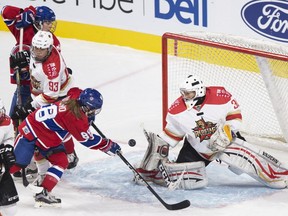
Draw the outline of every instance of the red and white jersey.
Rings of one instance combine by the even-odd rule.
[[[78,142],[84,142],[88,138],[94,138],[89,130],[89,125],[88,120],[86,115],[82,111],[80,119],[75,117],[72,113],[67,107],[60,105],[61,101],[54,104],[48,105],[37,110],[30,114],[22,123],[19,127],[19,133],[20,133],[29,140],[33,140],[37,137],[37,141],[36,145],[45,150],[49,149],[49,148],[58,146],[65,140],[69,138],[73,135]]]
[[[231,126],[232,131],[237,132],[240,128],[242,121],[240,106],[230,93],[226,91],[224,87],[218,87],[214,86],[206,88],[206,94],[204,102],[200,106],[195,106],[191,109],[188,109],[182,97],[179,97],[171,106],[166,117],[167,124],[163,132],[160,136],[173,147],[176,145],[186,136],[193,148],[207,158],[214,153],[208,147],[210,137],[217,130],[217,123],[224,122]]]
[[[19,14],[20,14],[24,11],[30,10],[36,13],[36,9],[32,6],[30,6],[24,9],[13,6],[7,5],[2,8],[1,14],[6,25],[15,38],[16,42],[15,46],[19,45],[20,39],[20,30],[16,28],[15,24],[19,18]],[[32,23],[31,25],[23,29],[23,44],[30,46],[31,46],[32,40],[37,31],[33,26]],[[59,52],[61,52],[61,47],[60,42],[56,36],[52,33],[53,39],[53,45],[56,47]],[[12,84],[16,84],[16,80],[12,78],[15,71],[12,69],[10,69],[10,73],[11,77],[10,81]],[[30,80],[22,80],[20,85],[30,85]]]
[[[58,103],[48,105],[40,108],[29,114],[27,118],[23,121],[19,127],[19,135],[22,136],[31,141],[37,139],[36,144],[40,149],[47,150],[60,145],[67,139],[71,138],[71,135],[79,142],[83,145],[91,149],[98,149],[106,145],[108,141],[106,139],[102,139],[99,135],[94,134],[90,131],[89,126],[88,118],[85,113],[81,109],[78,117],[74,115],[68,107],[62,103],[62,101],[74,99],[78,98],[82,90],[76,88],[72,88],[68,94],[69,96],[61,101],[56,102]],[[16,145],[17,145],[17,140],[15,141]]]
[[[69,89],[73,87],[74,83],[73,78],[68,72],[66,65],[63,58],[56,48],[53,46],[51,53],[47,59],[43,62],[37,62],[32,56],[30,63],[31,88],[31,95],[33,99],[31,103],[34,108],[37,108],[41,106],[56,102],[59,99],[57,98],[66,96]]]
[[[0,122],[0,144],[8,145],[6,144],[8,144],[13,146],[14,142],[14,127],[12,121],[10,117],[6,115]]]
[[[24,9],[13,6],[7,5],[2,8],[1,14],[5,23],[10,31],[12,33],[16,40],[16,45],[18,45],[20,41],[20,30],[16,28],[15,24],[20,17],[19,16],[24,10],[24,12],[28,10],[32,11],[36,14],[36,10],[34,6],[30,6]],[[34,36],[37,31],[35,29],[32,24],[31,25],[27,27],[24,29],[23,40],[23,44],[25,44],[31,46],[33,36]],[[52,33],[53,37],[54,45],[58,50],[59,51],[61,51],[61,48],[60,43],[57,37],[53,34]]]

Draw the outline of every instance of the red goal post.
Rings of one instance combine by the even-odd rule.
[[[190,74],[198,75],[207,86],[223,86],[231,93],[235,96],[241,107],[243,119],[243,127],[241,131],[245,134],[254,136],[274,138],[288,141],[288,49],[278,44],[235,36],[219,34],[199,32],[192,32],[179,34],[169,33],[165,33],[162,37],[162,107],[163,128],[166,125],[165,119],[168,108],[174,100],[180,96],[179,89],[179,84]]]

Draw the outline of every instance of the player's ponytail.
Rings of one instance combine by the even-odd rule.
[[[75,115],[77,119],[80,119],[81,117],[81,108],[77,100],[78,99],[74,99],[70,98],[72,99],[64,100],[63,99],[62,103],[64,106],[65,104],[69,111],[70,110],[73,114],[74,115]]]

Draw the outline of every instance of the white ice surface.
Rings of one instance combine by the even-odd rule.
[[[76,169],[64,173],[62,180],[53,191],[54,195],[62,199],[62,208],[58,209],[48,208],[34,209],[34,203],[33,194],[22,186],[21,180],[16,182],[20,198],[17,216],[72,216],[110,216],[161,215],[170,216],[181,215],[214,216],[273,215],[282,216],[287,215],[288,207],[288,190],[274,190],[263,186],[248,176],[244,175],[238,176],[229,171],[225,165],[214,163],[208,166],[207,171],[209,178],[209,184],[207,188],[199,190],[187,191],[180,190],[172,192],[164,188],[155,185],[151,185],[160,196],[168,203],[173,203],[188,199],[191,203],[191,207],[178,211],[167,211],[145,186],[135,185],[132,181],[133,175],[130,169],[117,157],[110,157],[98,151],[89,150],[77,143],[76,148],[80,161]],[[62,53],[68,66],[72,69],[78,86],[83,88],[90,87],[96,88],[104,95],[104,105],[102,111],[97,117],[95,122],[106,136],[120,143],[123,150],[123,154],[133,165],[141,159],[147,146],[147,142],[142,132],[142,127],[157,133],[161,131],[161,55],[117,46],[60,38],[62,45]],[[0,63],[1,67],[0,76],[1,88],[0,93],[8,112],[12,95],[16,87],[9,83],[9,72],[8,61],[9,53],[15,42],[11,34],[7,32],[0,32]],[[287,162],[287,152],[273,150],[274,155]],[[137,142],[136,146],[132,148],[126,144],[130,138],[134,138]],[[177,154],[177,147],[173,151]]]

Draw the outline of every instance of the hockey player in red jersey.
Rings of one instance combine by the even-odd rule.
[[[43,31],[39,30],[34,36],[32,40],[31,51],[31,55],[29,67],[30,71],[30,84],[32,100],[27,102],[24,106],[16,106],[11,118],[15,120],[20,119],[25,119],[30,112],[41,106],[56,102],[67,95],[68,90],[74,85],[73,80],[73,76],[70,74],[62,56],[53,44],[53,35],[48,31]],[[66,139],[64,143],[69,161],[68,169],[74,168],[78,162],[78,158],[75,152],[73,139],[72,138]],[[43,174],[42,170],[46,170],[50,164],[41,158],[35,157],[40,175]],[[15,62],[25,62],[25,60],[19,60],[15,55]],[[22,65],[16,65],[20,68]]]
[[[82,91],[77,88],[73,88],[68,92],[68,97],[56,103],[45,106],[29,114],[19,127],[19,134],[16,139],[15,146],[16,164],[10,170],[12,173],[28,165],[33,155],[35,146],[41,154],[47,158],[52,165],[47,171],[46,175],[42,183],[43,191],[35,196],[36,206],[49,205],[59,205],[62,201],[49,194],[58,182],[68,165],[68,161],[62,144],[65,139],[68,139],[72,136],[83,145],[91,149],[95,150],[99,149],[104,152],[110,155],[114,155],[121,150],[119,145],[111,140],[102,138],[89,130],[90,121],[93,121],[95,117],[101,110],[103,102],[102,96],[97,90],[89,88]]]
[[[16,39],[16,45],[19,45],[20,41],[20,29],[22,28],[24,29],[23,40],[23,44],[31,45],[32,39],[35,34],[40,30],[44,31],[48,31],[52,33],[55,32],[57,23],[55,14],[51,8],[44,6],[38,6],[36,7],[30,6],[24,9],[13,6],[7,5],[2,8],[1,14],[5,23],[10,31]],[[54,45],[60,52],[60,43],[56,36],[53,34]]]
[[[30,6],[26,8],[21,8],[10,5],[6,5],[1,9],[1,14],[5,23],[10,31],[16,39],[16,44],[13,48],[10,54],[10,84],[17,84],[17,89],[14,93],[11,104],[9,116],[12,116],[15,108],[17,105],[23,106],[31,99],[29,66],[30,50],[32,39],[39,30],[51,32],[53,37],[53,44],[60,53],[61,49],[60,42],[54,34],[57,23],[55,14],[53,10],[46,6],[38,6],[36,7]],[[78,160],[76,153],[75,152],[70,154],[71,158],[71,167],[75,167]],[[66,143],[69,152],[73,152],[74,144],[70,142],[72,144]],[[13,121],[16,133],[19,122],[19,119]],[[21,177],[21,172],[13,174],[16,176]],[[20,29],[24,31],[21,39]],[[16,78],[19,71],[19,79],[18,83]],[[22,39],[22,44],[19,43]],[[18,51],[23,50],[22,53]],[[29,172],[32,169],[28,169]]]
[[[1,14],[5,23],[10,31],[16,39],[16,43],[11,52],[10,63],[10,81],[12,84],[16,84],[15,73],[17,68],[15,67],[17,66],[14,58],[16,54],[19,55],[16,61],[24,63],[30,48],[31,43],[34,36],[39,30],[48,31],[52,33],[53,39],[53,45],[61,52],[60,42],[57,38],[53,33],[56,29],[56,17],[54,12],[49,8],[45,6],[40,6],[36,7],[30,6],[24,9],[13,6],[7,5],[2,8]],[[22,104],[25,104],[30,96],[30,77],[26,70],[24,70],[25,66],[23,66],[20,71],[20,93]],[[17,103],[17,91],[15,91],[12,101],[9,115],[11,116],[14,109]],[[19,45],[20,43],[20,29],[23,28],[23,44],[21,49],[24,50],[24,53],[18,53],[20,49]]]
[[[189,75],[180,86],[180,91],[181,95],[170,107],[166,116],[166,125],[163,131],[158,135],[154,133],[145,131],[145,134],[149,144],[148,148],[137,171],[146,179],[161,185],[167,186],[171,189],[181,188],[184,189],[192,189],[205,187],[208,183],[205,167],[212,161],[219,160],[228,165],[229,169],[237,174],[245,173],[260,182],[272,188],[287,188],[288,170],[277,160],[273,160],[274,157],[250,144],[241,136],[239,131],[241,127],[242,118],[240,106],[232,94],[227,91],[224,87],[216,86],[206,87],[198,77],[193,75]],[[183,141],[183,145],[174,164],[168,158],[169,147],[174,147]],[[136,183],[141,183],[141,179],[135,178]]]
[[[10,167],[15,163],[15,156],[13,152],[14,135],[13,130],[13,126],[12,121],[9,116],[6,115],[6,111],[3,103],[0,98],[0,215],[7,216],[12,216],[16,214],[17,208],[16,204],[19,200],[18,194],[13,180],[9,172]]]

